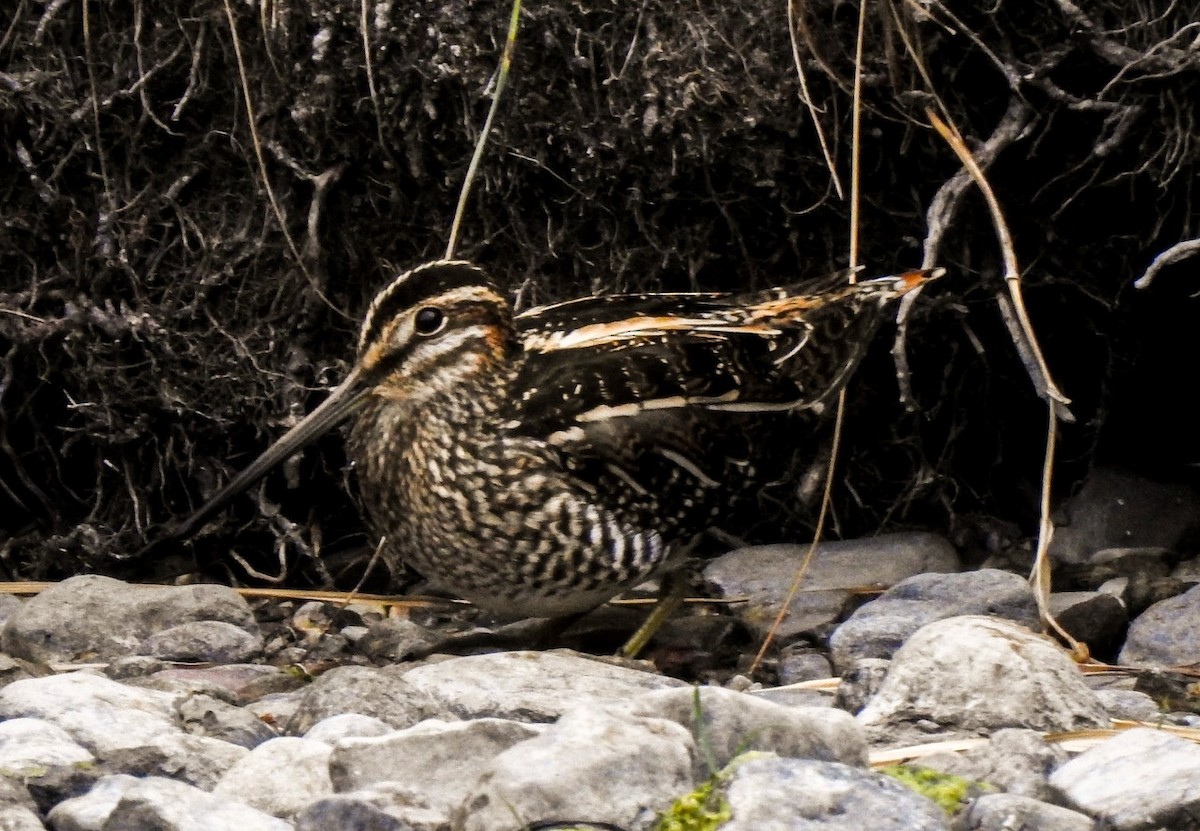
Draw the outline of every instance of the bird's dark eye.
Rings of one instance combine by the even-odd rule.
[[[440,309],[432,307],[425,307],[418,311],[415,318],[415,329],[418,334],[427,336],[435,334],[443,328],[446,322],[445,316]]]

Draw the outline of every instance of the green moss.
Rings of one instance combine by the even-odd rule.
[[[653,831],[714,831],[730,819],[732,815],[731,808],[721,789],[724,777],[724,772],[713,775],[693,791],[678,798],[659,818]]]
[[[880,772],[893,778],[902,784],[936,803],[949,814],[954,814],[975,792],[993,790],[991,786],[916,765],[890,765],[880,769]]]

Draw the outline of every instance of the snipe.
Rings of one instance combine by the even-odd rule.
[[[434,585],[508,617],[557,617],[585,611],[671,566],[697,535],[718,523],[735,497],[759,486],[782,453],[781,435],[793,442],[829,407],[859,362],[892,301],[938,275],[922,270],[870,280],[748,293],[683,293],[589,297],[514,314],[510,304],[481,269],[461,261],[437,261],[400,275],[373,300],[363,324],[354,369],[318,408],[280,439],[172,534],[187,536],[278,462],[353,415],[350,449],[370,523],[385,538],[385,558],[407,563]]]

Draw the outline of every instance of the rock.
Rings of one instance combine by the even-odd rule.
[[[1050,547],[1050,556],[1060,563],[1085,563],[1096,551],[1116,547],[1160,547],[1174,550],[1197,526],[1200,515],[1200,494],[1186,486],[1161,483],[1111,468],[1095,468],[1081,488],[1062,508],[1067,523],[1055,530]]]
[[[211,792],[216,796],[225,797],[277,817],[289,817],[304,808],[315,799],[334,793],[330,773],[331,747],[325,743],[297,737],[279,737],[261,744],[226,771]]]
[[[913,575],[928,572],[956,572],[962,566],[950,542],[934,534],[919,532],[902,532],[858,540],[820,543],[800,591],[792,602],[788,616],[777,634],[778,639],[785,642],[798,634],[837,620],[853,594],[865,587],[885,588]],[[766,545],[738,549],[714,560],[704,569],[704,575],[722,597],[745,597],[748,601],[733,608],[759,638],[770,628],[785,599],[796,572],[808,550],[808,545]]]
[[[406,618],[388,618],[371,624],[356,643],[356,651],[373,661],[383,661],[398,662],[420,653],[445,637]]]
[[[14,657],[0,652],[0,688],[14,681],[30,678],[43,677],[52,673],[51,669],[44,664]]]
[[[6,776],[23,776],[46,767],[95,764],[95,757],[64,730],[50,722],[35,718],[16,717],[0,722],[0,768]]]
[[[993,730],[1005,727],[1026,727],[1039,730],[1070,730],[1109,724],[1102,705],[1068,655],[1053,642],[1010,621],[980,616],[962,616],[934,622],[922,628],[897,652],[881,688],[857,717],[866,725],[906,724],[922,719],[965,730]]]
[[[498,754],[521,742],[539,736],[546,728],[514,721],[484,718],[465,722],[426,721],[412,727],[373,738],[350,738],[341,740],[334,748],[329,767],[335,790],[339,792],[356,791],[382,783],[420,794],[425,807],[440,813],[444,820],[460,805]]]
[[[416,689],[424,691],[447,711],[463,719],[491,717],[530,722],[552,722],[566,711],[585,703],[596,706],[622,702],[639,693],[657,689],[687,686],[681,682],[652,673],[604,662],[565,651],[540,652],[518,651],[454,658],[417,667],[405,673],[404,679]]]
[[[674,721],[612,713],[596,706],[581,706],[567,714],[540,736],[517,744],[496,756],[455,815],[454,826],[457,831],[514,831],[545,820],[609,823],[622,828],[646,828],[675,795],[691,790],[696,748],[690,733]]]
[[[1026,580],[1009,572],[987,569],[963,574],[923,574],[904,580],[873,601],[861,607],[834,632],[830,640],[831,658],[835,668],[841,671],[860,658],[890,658],[910,635],[929,622],[961,615],[988,615],[1013,620],[1031,627],[1040,626],[1035,599]]]
[[[14,613],[22,607],[24,601],[12,594],[5,593],[0,593],[0,626]]]
[[[1195,633],[1200,627],[1200,585],[1182,594],[1156,603],[1131,622],[1125,644],[1120,653],[1119,662],[1123,664],[1153,664],[1167,666],[1191,665],[1200,661],[1200,642]]]
[[[851,714],[857,714],[878,691],[891,666],[891,659],[863,658],[856,661],[844,670],[839,681],[834,702],[837,707]]]
[[[1050,610],[1061,626],[1075,638],[1087,644],[1092,655],[1115,655],[1128,623],[1128,617],[1124,604],[1116,597],[1108,593],[1096,591],[1080,591],[1076,592],[1053,592],[1050,598]]]
[[[45,827],[40,820],[35,810],[22,805],[0,804],[0,827],[6,831],[45,831]]]
[[[230,587],[211,585],[166,586],[134,585],[98,575],[82,575],[54,584],[38,595],[28,600],[9,617],[0,636],[4,651],[18,657],[49,663],[67,663],[77,661],[100,661],[128,655],[152,634],[185,622],[204,620],[225,622],[257,635],[257,627],[250,606]]]
[[[345,666],[333,669],[318,677],[305,691],[294,714],[288,719],[284,732],[294,735],[304,733],[318,722],[330,716],[348,713],[355,713],[380,719],[394,728],[409,727],[427,718],[446,716],[428,693],[412,683],[398,669]]]
[[[1059,806],[1027,797],[1009,793],[987,794],[976,799],[957,817],[953,827],[955,831],[1018,831],[1023,828],[1032,831],[1096,831],[1096,824],[1091,817]]]
[[[1157,722],[1162,718],[1163,714],[1154,698],[1144,692],[1122,689],[1098,689],[1096,693],[1111,719]]]
[[[396,729],[379,719],[354,713],[347,713],[326,718],[316,724],[304,733],[304,738],[321,741],[331,745],[342,738],[382,736],[392,732]]]
[[[832,667],[827,657],[808,648],[801,650],[792,645],[781,650],[777,664],[778,679],[782,686],[806,681],[833,677]]]
[[[240,831],[291,831],[292,825],[282,820],[176,780],[160,777],[141,778],[123,775],[104,777],[90,793],[60,803],[48,814],[51,825],[59,831],[122,831],[128,829],[153,829],[157,831],[216,831],[220,829],[236,829]]]
[[[190,734],[217,739],[250,749],[278,736],[272,728],[248,711],[205,694],[184,695],[177,703],[176,708],[183,729]]]
[[[76,672],[57,676],[17,681],[0,690],[0,719],[24,717],[37,718],[57,725],[102,762],[107,762],[115,769],[147,774],[166,773],[203,787],[211,787],[220,775],[247,751],[230,743],[184,733],[175,720],[176,695],[127,686],[98,675]]]
[[[1048,743],[1037,731],[1019,728],[1008,728],[996,731],[982,746],[957,753],[948,753],[925,757],[918,761],[921,766],[971,781],[987,783],[1008,793],[1045,801],[1054,798],[1054,793],[1048,784],[1048,776],[1069,757],[1059,746]]]
[[[1117,579],[1160,579],[1166,577],[1171,569],[1170,563],[1178,557],[1171,550],[1159,547],[1123,547],[1102,549],[1092,553],[1085,561],[1076,563],[1057,563],[1053,568],[1056,587],[1091,590]]]
[[[449,827],[444,813],[426,808],[420,797],[388,783],[343,794],[337,794],[316,800],[295,817],[295,831],[446,831]]]
[[[945,831],[949,827],[945,813],[937,805],[882,774],[833,762],[782,758],[767,754],[748,754],[750,758],[733,763],[724,788],[732,818],[720,827],[722,831],[843,831]]]
[[[1123,732],[1086,751],[1057,769],[1050,778],[1050,783],[1071,806],[1108,822],[1116,831],[1136,831],[1162,828],[1179,829],[1196,828],[1196,817],[1200,815],[1200,747],[1168,733],[1146,728],[1138,728]]]
[[[1169,575],[1172,578],[1185,583],[1200,583],[1200,557],[1193,557],[1176,564]]]
[[[143,654],[169,661],[208,663],[243,662],[261,654],[263,646],[262,636],[256,631],[252,632],[226,621],[214,620],[200,620],[182,623],[154,633],[144,640],[138,651]]]
[[[269,693],[297,690],[304,686],[304,682],[298,674],[286,671],[278,667],[256,664],[227,664],[222,666],[200,667],[171,667],[157,671],[140,682],[145,686],[166,691],[207,694],[222,700],[237,702],[252,702]]]
[[[695,778],[703,779],[714,769],[722,768],[741,752],[755,750],[772,752],[780,756],[831,761],[860,766],[867,765],[866,736],[851,714],[829,708],[792,708],[762,700],[752,695],[715,687],[696,687],[688,689],[673,689],[643,694],[629,702],[631,711],[641,716],[669,719],[689,730],[701,751]]]

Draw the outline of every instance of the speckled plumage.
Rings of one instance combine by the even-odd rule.
[[[584,298],[513,315],[510,305],[481,270],[467,263],[441,260],[402,274],[375,298],[364,321],[355,368],[324,404],[256,461],[188,522],[194,527],[278,461],[353,413],[349,447],[371,524],[384,539],[388,562],[408,564],[435,585],[489,609],[514,617],[565,615],[587,610],[668,567],[696,535],[715,525],[736,495],[762,485],[764,459],[779,454],[769,443],[782,425],[793,435],[826,409],[854,370],[891,301],[936,275],[921,271],[848,285],[844,277],[797,291],[782,289],[746,294],[661,294]]]

